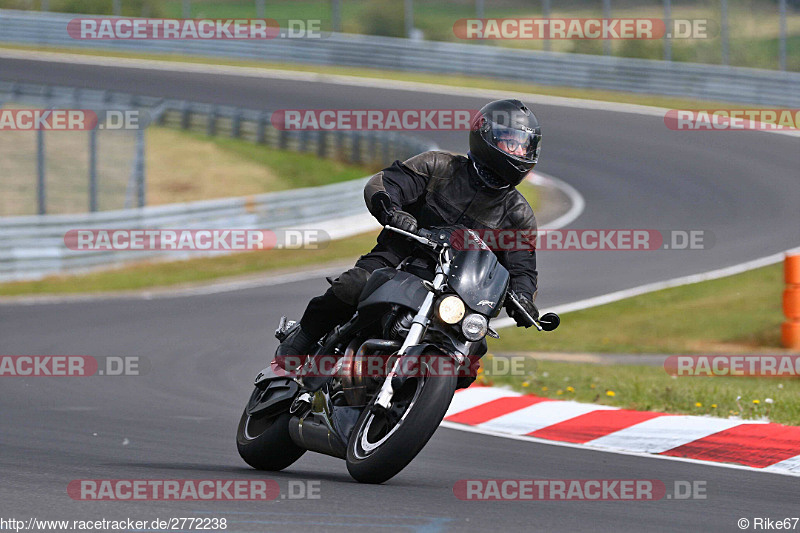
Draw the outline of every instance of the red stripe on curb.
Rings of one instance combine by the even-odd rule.
[[[664,455],[691,458],[710,461],[736,463],[758,468],[763,468],[800,454],[800,427],[785,426],[778,424],[742,424],[698,440],[660,453]]]
[[[471,425],[477,425],[540,402],[553,400],[529,395],[510,397],[499,398],[489,402],[471,408],[456,414],[450,416],[445,419],[447,421]]]
[[[527,435],[550,440],[578,443],[584,443],[656,417],[665,416],[661,413],[629,410],[601,410],[593,411],[535,431]]]

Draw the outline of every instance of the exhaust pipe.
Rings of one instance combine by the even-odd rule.
[[[310,414],[302,419],[295,416],[291,418],[289,425],[290,437],[295,444],[310,451],[313,451],[342,459],[346,459],[346,443],[342,443],[338,436],[331,426],[329,420],[323,419],[321,420],[313,414]]]

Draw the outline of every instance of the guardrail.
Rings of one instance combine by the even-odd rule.
[[[364,215],[347,228],[335,227],[338,237],[365,230],[371,221],[363,202],[364,178],[347,182],[252,196],[70,215],[48,215],[0,217],[0,281],[34,279],[46,275],[160,257],[174,259],[200,255],[200,252],[144,251],[74,251],[67,248],[63,238],[70,229],[271,229],[296,228],[310,223],[324,227],[323,222]],[[143,96],[107,91],[0,82],[0,100],[20,101],[46,106],[69,106],[85,108],[149,109],[152,120],[161,124],[204,132],[210,135],[226,135],[272,146],[355,162],[388,164],[395,159],[403,160],[422,152],[436,148],[436,144],[394,132],[372,131],[285,131],[271,127],[270,113],[232,107]]]
[[[396,38],[333,33],[330,37],[318,39],[226,40],[75,40],[67,34],[67,23],[75,15],[63,14],[0,10],[0,42],[68,47],[237,58],[274,62],[363,67],[414,72],[445,73],[521,81],[539,84],[623,91],[773,106],[800,107],[800,73],[651,60],[521,50],[475,44],[419,41]]]
[[[343,217],[363,215],[368,223],[369,218],[363,198],[363,188],[367,178],[317,187],[291,190],[246,197],[231,198],[112,211],[71,215],[26,216],[0,218],[0,281],[35,279],[45,275],[87,269],[103,265],[114,265],[158,257],[177,259],[205,254],[197,251],[79,251],[69,249],[63,240],[69,230],[114,229],[270,229],[299,228],[310,223],[320,227],[322,221],[338,220]],[[348,230],[356,233],[361,226],[353,225]],[[339,233],[339,238],[347,233]]]
[[[387,164],[396,159],[403,160],[436,147],[434,143],[409,135],[390,131],[350,130],[287,130],[273,127],[269,112],[230,106],[138,95],[113,91],[0,81],[0,106],[4,100],[34,103],[44,106],[64,105],[105,109],[147,109],[151,120],[159,124],[204,133],[210,136],[225,136],[243,139],[281,149],[315,154],[323,158],[337,159],[357,164]]]

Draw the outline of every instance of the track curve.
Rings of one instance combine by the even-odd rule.
[[[325,290],[323,279],[227,293],[155,300],[120,300],[47,305],[0,305],[0,354],[138,355],[149,359],[153,368],[146,376],[111,378],[4,378],[0,401],[3,423],[0,436],[2,479],[0,490],[5,516],[62,518],[226,516],[231,524],[229,531],[364,530],[385,526],[423,531],[540,529],[650,531],[697,529],[732,531],[738,517],[782,517],[795,506],[796,480],[782,476],[513,441],[441,428],[413,464],[384,487],[353,484],[341,461],[309,453],[284,473],[272,475],[284,490],[290,479],[320,480],[321,500],[304,501],[188,503],[160,502],[91,503],[70,501],[65,492],[69,480],[85,478],[231,478],[264,477],[246,468],[235,452],[234,431],[254,373],[276,346],[270,332],[281,313],[298,316],[308,298]],[[571,227],[598,228],[704,229],[713,232],[716,244],[708,250],[635,252],[544,252],[540,254],[541,303],[546,307],[651,282],[723,267],[797,246],[800,235],[797,139],[754,132],[693,133],[669,131],[659,117],[533,104],[544,126],[545,142],[540,169],[574,185],[586,199],[586,210]],[[0,79],[113,89],[271,110],[286,108],[478,108],[485,99],[331,84],[200,74],[0,59]],[[708,500],[641,502],[461,502],[452,495],[454,482],[474,478],[513,478],[706,480]],[[465,151],[465,133],[425,132],[445,150]]]

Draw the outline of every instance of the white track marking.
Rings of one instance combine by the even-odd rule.
[[[454,397],[446,413],[445,417],[453,415],[500,398],[509,397],[518,397],[522,394],[513,391],[492,387],[471,387],[467,389],[457,392]]]
[[[780,473],[787,471],[794,473],[796,475],[800,475],[800,455],[793,457],[777,463],[765,468],[764,470]]]
[[[720,418],[675,415],[669,415],[650,419],[628,427],[610,434],[587,442],[586,446],[608,448],[647,453],[658,453],[701,439],[710,435],[743,424],[742,420],[731,420]]]
[[[615,407],[564,401],[544,401],[512,412],[478,425],[478,427],[492,431],[522,435],[568,420],[593,411],[604,410],[617,410]]]
[[[523,435],[514,435],[501,433],[474,426],[470,426],[452,422],[443,421],[439,427],[500,438],[539,444],[571,448],[584,451],[592,451],[600,453],[608,453],[652,459],[683,462],[704,466],[723,468],[770,474],[785,475],[795,477],[800,477],[800,471],[781,470],[764,468],[756,468],[743,465],[705,461],[689,458],[677,457],[622,450],[590,448],[583,444],[555,441]]]

